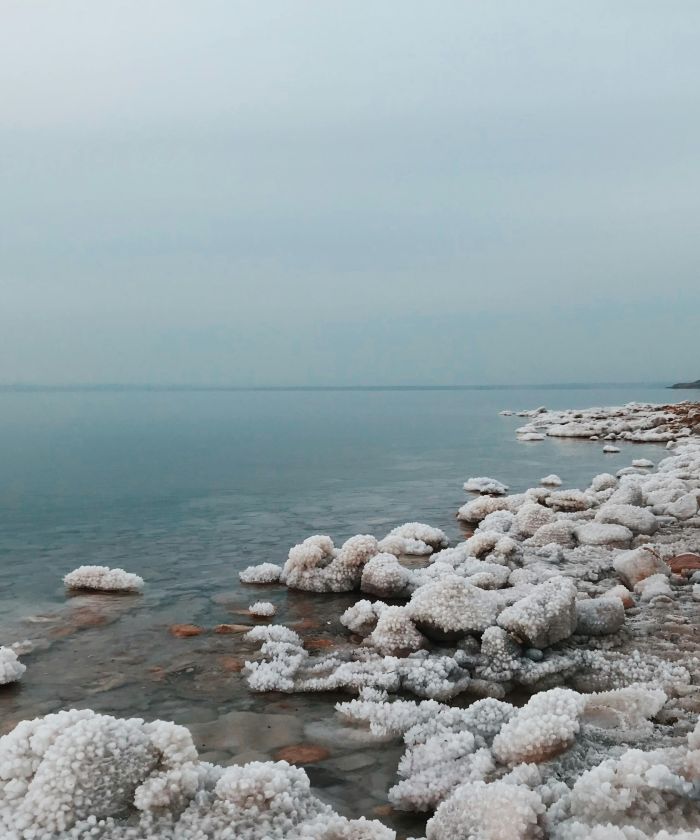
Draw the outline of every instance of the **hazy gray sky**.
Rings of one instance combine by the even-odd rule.
[[[676,379],[700,377],[700,2],[648,0],[497,0],[318,0],[198,0],[3,0],[0,10],[0,381],[232,383],[236,384],[495,383]]]

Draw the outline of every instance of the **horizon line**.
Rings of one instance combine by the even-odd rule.
[[[570,382],[511,384],[381,384],[374,385],[366,384],[345,385],[337,384],[311,385],[239,385],[152,383],[4,383],[0,383],[0,392],[214,392],[293,392],[316,391],[449,391],[472,390],[516,390],[585,389],[627,387],[648,387],[671,388],[667,381],[641,382]]]

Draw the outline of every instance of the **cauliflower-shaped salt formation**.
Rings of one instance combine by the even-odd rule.
[[[86,565],[79,567],[66,575],[63,579],[64,584],[71,589],[84,589],[108,592],[118,591],[129,592],[137,592],[143,589],[144,579],[135,574],[129,573],[120,568],[111,569],[105,566],[94,566]]]
[[[391,606],[383,610],[380,614],[375,628],[365,641],[366,644],[370,644],[382,654],[396,656],[403,656],[424,646],[426,640],[417,629],[405,607]]]
[[[537,840],[543,836],[539,824],[545,808],[539,795],[525,786],[498,781],[487,784],[481,780],[460,785],[438,808],[426,827],[426,840]]]
[[[239,574],[239,578],[243,583],[252,584],[266,584],[279,582],[282,571],[282,566],[271,563],[263,563],[258,565],[250,566],[243,570]]]
[[[482,496],[471,501],[460,507],[457,514],[457,518],[462,521],[475,523],[479,522],[488,515],[496,511],[505,510],[510,510],[508,499],[491,496]]]
[[[386,538],[397,537],[406,541],[409,545],[413,543],[424,544],[435,550],[447,547],[449,545],[449,541],[445,533],[441,529],[417,522],[408,522],[391,530]],[[424,553],[422,550],[417,552],[419,555]],[[409,550],[404,553],[411,553]]]
[[[375,538],[369,535],[357,535],[347,540],[340,549],[335,549],[332,540],[327,536],[316,535],[308,538],[291,549],[281,575],[281,581],[291,588],[320,592],[338,592],[351,591],[359,586],[363,567],[368,560],[379,552],[378,544]]]
[[[417,589],[412,596],[407,608],[420,630],[430,637],[445,638],[456,638],[467,633],[481,632],[494,623],[500,607],[498,599],[490,592],[474,586],[457,575],[447,575]]]
[[[20,662],[15,651],[11,647],[0,646],[0,685],[3,685],[18,681],[22,676],[26,670],[26,666]]]
[[[488,495],[505,495],[508,491],[508,486],[495,479],[487,477],[471,477],[464,484],[464,490],[468,492],[478,493]]]
[[[340,622],[352,632],[366,637],[373,630],[382,611],[386,609],[387,605],[381,601],[371,602],[368,600],[363,599],[348,607],[340,617]]]
[[[381,553],[369,558],[362,571],[360,586],[362,592],[382,598],[395,598],[408,595],[411,587],[411,574],[409,570],[402,566],[393,554]]]
[[[498,617],[498,625],[512,633],[518,638],[535,648],[546,647],[568,637],[574,632],[577,620],[575,602],[577,592],[575,583],[570,579],[559,576],[555,576],[536,586],[533,592],[505,609]]]
[[[540,763],[548,760],[571,746],[580,728],[580,719],[586,704],[585,696],[568,689],[555,688],[538,694],[531,698],[526,705],[505,723],[494,740],[492,749],[495,756],[501,763],[511,766],[528,762]]]
[[[251,615],[262,617],[272,617],[276,612],[276,607],[271,602],[259,601],[249,606],[248,610]]]
[[[532,502],[529,502],[522,505],[515,516],[514,526],[517,534],[523,537],[531,537],[543,526],[551,523],[555,520],[555,515],[551,509],[540,504]]]

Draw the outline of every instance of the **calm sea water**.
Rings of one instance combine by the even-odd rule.
[[[514,493],[536,484],[543,475],[557,471],[566,486],[584,486],[594,474],[628,465],[632,457],[663,458],[662,447],[629,445],[616,455],[603,455],[601,444],[551,439],[536,443],[518,443],[513,432],[523,418],[497,416],[500,409],[587,407],[637,401],[680,401],[684,394],[640,386],[613,389],[410,391],[0,393],[0,644],[34,637],[38,649],[24,659],[29,669],[21,684],[0,692],[0,721],[5,732],[20,718],[80,705],[106,712],[168,718],[200,728],[199,747],[215,760],[273,756],[286,737],[240,745],[211,730],[226,715],[246,709],[288,727],[287,743],[311,741],[329,746],[330,758],[309,768],[313,782],[326,788],[326,797],[347,813],[371,815],[393,777],[398,753],[388,749],[380,756],[332,732],[332,703],[326,698],[251,696],[236,669],[247,651],[239,636],[206,635],[176,640],[168,632],[169,624],[188,621],[208,629],[221,622],[251,622],[241,611],[260,596],[277,602],[280,622],[312,628],[317,637],[338,632],[336,615],[354,596],[304,596],[280,588],[241,587],[236,574],[244,566],[265,561],[283,562],[290,546],[313,533],[329,533],[338,543],[357,532],[381,535],[409,519],[429,522],[460,538],[454,512],[466,498],[461,485],[469,476],[488,475],[508,483]],[[147,579],[145,595],[128,598],[83,595],[67,599],[60,578],[73,567],[89,563],[121,566]]]

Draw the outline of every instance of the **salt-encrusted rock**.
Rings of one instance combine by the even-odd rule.
[[[603,452],[607,454],[619,453],[621,451],[620,448],[611,444],[608,444],[603,447]]]
[[[351,591],[359,586],[363,567],[367,561],[379,552],[377,540],[372,535],[357,535],[347,540],[340,549],[335,549],[332,541],[328,536],[315,535],[290,549],[289,555],[281,574],[281,581],[291,588],[319,592],[338,592]]]
[[[543,526],[549,524],[554,521],[555,515],[551,509],[540,504],[536,503],[524,503],[515,516],[514,527],[517,534],[523,537],[531,537]]]
[[[22,676],[26,670],[26,666],[19,661],[17,654],[11,647],[0,646],[0,685],[4,685],[18,681]]]
[[[458,509],[457,518],[462,521],[474,523],[479,522],[488,515],[496,511],[509,509],[509,502],[504,498],[489,496],[483,496],[466,503]]]
[[[143,588],[144,584],[143,578],[119,568],[111,569],[105,566],[94,566],[86,565],[79,567],[66,575],[63,579],[64,584],[71,589],[83,589],[110,592],[120,591],[125,592],[138,592]]]
[[[505,534],[509,533],[513,525],[515,517],[514,513],[508,510],[499,510],[485,516],[479,525],[479,530],[490,531]]]
[[[495,479],[487,477],[471,477],[464,484],[464,491],[492,495],[505,495],[508,491],[508,486]]]
[[[365,565],[362,571],[360,587],[362,592],[382,598],[395,598],[409,595],[411,585],[411,575],[408,569],[402,566],[394,555],[386,553],[380,553],[371,558]]]
[[[512,766],[522,763],[541,763],[560,753],[572,745],[580,728],[580,718],[586,703],[584,696],[568,689],[555,688],[538,694],[531,698],[528,703],[506,722],[494,740],[492,749],[495,756],[501,763]]]
[[[613,566],[624,582],[630,589],[634,589],[639,582],[652,575],[660,573],[668,576],[672,573],[667,565],[656,552],[647,547],[640,547],[617,556],[613,561]]]
[[[271,617],[275,615],[276,611],[276,607],[271,602],[259,601],[249,606],[248,610],[251,615],[262,617]]]
[[[633,467],[642,468],[653,468],[655,463],[648,459],[641,458],[639,459],[633,459],[632,464]]]
[[[643,495],[639,483],[628,478],[621,482],[619,486],[607,500],[609,504],[614,505],[622,504],[626,505],[641,506],[643,503]]]
[[[370,602],[369,600],[360,600],[346,610],[340,617],[340,622],[352,632],[365,636],[372,632],[376,625],[381,612],[387,608],[387,605],[381,601]]]
[[[625,624],[625,609],[621,599],[608,596],[604,597],[576,600],[576,607],[577,620],[576,629],[577,634],[589,636],[600,636],[615,633]]]
[[[562,480],[558,475],[554,474],[550,474],[540,479],[540,483],[545,486],[561,486]]]
[[[408,522],[391,530],[387,536],[379,544],[379,551],[389,551],[388,545],[394,546],[398,545],[397,540],[403,541],[403,549],[399,553],[421,555],[442,549],[449,545],[449,541],[443,530],[418,522]],[[397,553],[393,550],[389,553]]]
[[[493,593],[472,585],[457,575],[449,575],[421,587],[414,592],[407,607],[419,630],[430,638],[442,639],[457,638],[469,633],[479,633],[494,624],[501,605]]]
[[[545,501],[546,505],[556,510],[567,512],[571,512],[587,510],[590,506],[590,502],[584,493],[578,490],[565,490],[552,492]]]
[[[535,432],[524,432],[518,434],[518,440],[526,442],[531,442],[542,441],[546,438],[543,434]]]
[[[577,620],[575,602],[577,592],[575,583],[571,579],[556,576],[537,586],[532,593],[504,610],[498,617],[497,624],[512,633],[516,638],[532,647],[543,648],[569,637],[575,630]]]
[[[597,522],[623,525],[635,534],[654,534],[658,529],[658,521],[652,512],[644,508],[625,504],[612,504],[608,503],[603,505],[597,513],[595,518]]]
[[[633,532],[621,524],[605,524],[598,522],[591,522],[575,527],[574,532],[577,541],[580,545],[607,546],[611,548],[628,548],[633,537]]]
[[[391,606],[381,611],[375,628],[364,642],[371,645],[382,654],[393,656],[404,656],[423,647],[427,641],[417,629],[406,607]]]
[[[239,578],[243,583],[252,584],[267,584],[279,582],[282,571],[282,566],[271,563],[262,563],[262,564],[250,566],[239,572]]]
[[[672,598],[673,592],[669,584],[669,580],[667,575],[661,573],[651,575],[638,582],[634,588],[635,592],[639,594],[642,602],[647,602],[659,597],[668,598]]]
[[[441,804],[426,826],[426,840],[499,840],[536,840],[543,837],[539,822],[546,809],[539,795],[525,786],[498,781],[487,784],[481,780],[464,784],[456,789],[452,796]]]
[[[601,597],[614,598],[619,599],[622,603],[624,608],[628,609],[634,606],[634,600],[629,590],[626,586],[619,584],[606,591]]]
[[[571,548],[575,546],[576,540],[574,532],[576,527],[576,522],[567,519],[563,519],[541,526],[528,541],[529,545],[541,547],[549,545],[553,543],[567,548]]]
[[[618,481],[615,476],[614,476],[609,473],[602,473],[595,476],[591,483],[591,489],[595,492],[600,492],[609,489],[613,489],[617,487]]]
[[[687,493],[674,502],[667,506],[667,513],[681,520],[691,519],[698,511],[698,499],[693,493]]]

